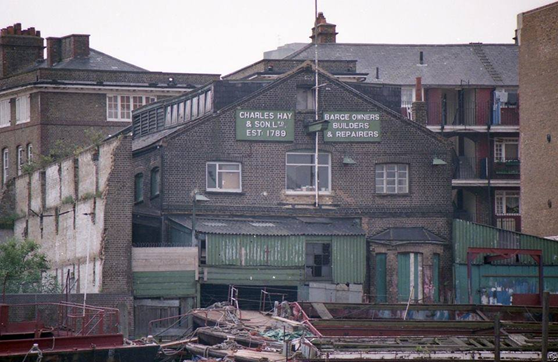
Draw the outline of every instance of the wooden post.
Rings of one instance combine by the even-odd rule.
[[[500,323],[500,313],[495,314],[494,323],[494,361],[496,362],[500,362],[500,328],[501,330]]]
[[[542,347],[541,354],[542,352],[541,361],[543,362],[547,362],[548,349],[549,323],[549,292],[545,291],[543,294],[543,309],[542,332]]]

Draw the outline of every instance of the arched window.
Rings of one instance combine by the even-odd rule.
[[[159,195],[160,191],[160,171],[159,167],[156,167],[151,170],[150,181],[151,188],[150,191],[151,197],[154,197]]]
[[[136,173],[134,180],[135,184],[134,195],[134,199],[135,203],[143,201],[143,175],[142,173],[138,173],[137,175]]]
[[[18,176],[21,175],[23,170],[22,169],[24,162],[24,150],[22,146],[18,146],[17,149],[17,174]]]
[[[27,145],[27,163],[29,163],[29,164],[33,162],[33,151],[32,144],[30,143],[28,144]]]

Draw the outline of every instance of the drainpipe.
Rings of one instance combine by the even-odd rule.
[[[490,130],[491,126],[490,123],[487,126],[487,137],[488,153],[486,165],[487,179],[487,190],[489,205],[490,225],[494,227],[494,215],[492,203],[491,190],[491,170],[490,163],[492,159],[492,149],[490,141]]]
[[[318,17],[317,2],[319,0],[315,0],[315,23],[314,32],[315,30],[314,39],[315,61],[315,121],[318,122],[319,120],[318,102],[319,98],[319,82],[318,75],[319,77],[318,66],[318,26],[317,21]],[[314,177],[315,189],[315,204],[316,208],[319,207],[319,188],[318,183],[319,179],[318,175],[319,169],[319,132],[316,132],[315,137],[315,173]]]

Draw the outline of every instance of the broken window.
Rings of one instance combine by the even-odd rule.
[[[289,152],[286,156],[286,188],[287,192],[295,193],[315,192],[315,154],[310,152]],[[331,178],[331,161],[330,154],[324,153],[320,153],[318,159],[318,186],[320,192],[330,192]]]
[[[405,193],[409,193],[409,188],[408,165],[404,164],[378,164],[375,169],[376,193],[386,194]]]
[[[209,191],[236,192],[242,192],[241,181],[241,163],[223,162],[208,162],[206,168],[207,172],[206,183],[206,190]]]
[[[308,242],[306,245],[306,279],[313,279],[318,278],[323,279],[331,279],[332,275],[331,262],[331,244],[328,242]]]
[[[296,107],[297,111],[304,111],[315,110],[315,92],[313,88],[299,87],[301,88],[297,88],[297,100]]]

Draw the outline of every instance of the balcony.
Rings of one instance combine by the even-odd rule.
[[[453,178],[462,180],[475,179],[486,178],[486,171],[481,176],[480,168],[475,157],[460,156],[456,156],[454,160],[454,174]],[[485,165],[486,159],[481,159]]]
[[[435,100],[427,103],[428,126],[444,126],[468,128],[469,127],[486,127],[487,125],[498,126],[519,126],[519,107],[512,107],[502,108],[493,106],[492,102],[478,102],[460,106],[453,105],[443,100]]]
[[[477,159],[476,157],[460,156],[454,156],[454,165],[453,184],[456,186],[485,186],[488,184],[487,169],[488,158],[483,158]],[[518,159],[514,161],[500,162],[495,162],[491,161],[490,168],[490,174],[491,184],[495,186],[519,186],[520,172],[520,164]],[[477,182],[467,182],[475,180]]]
[[[495,179],[508,179],[510,178],[515,179],[519,179],[520,171],[520,160],[509,160],[511,161],[499,162],[493,162],[491,176]]]

